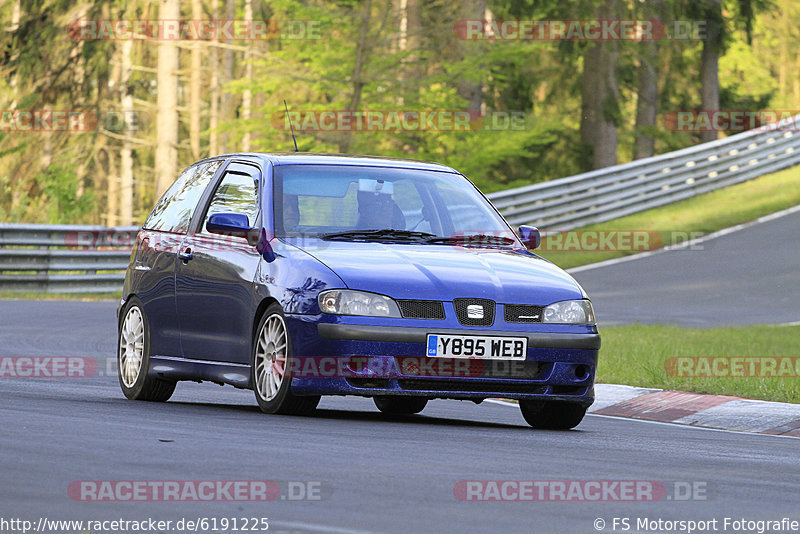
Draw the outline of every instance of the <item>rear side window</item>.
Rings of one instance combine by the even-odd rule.
[[[209,217],[216,213],[234,213],[246,215],[251,225],[255,223],[258,214],[256,182],[253,176],[238,173],[226,172],[213,196],[201,229],[204,230]]]
[[[187,233],[192,216],[200,198],[222,162],[219,160],[189,167],[185,170],[174,184],[169,188],[156,205],[143,227],[148,229],[174,233]]]

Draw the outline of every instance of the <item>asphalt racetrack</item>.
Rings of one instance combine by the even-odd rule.
[[[645,257],[594,268],[577,268],[573,274],[591,297],[600,326],[636,323],[650,324],[658,323],[697,328],[759,324],[782,324],[800,322],[800,237],[800,210],[792,214],[750,226],[690,247],[662,252]]]
[[[800,463],[796,438],[735,433],[590,415],[572,432],[539,431],[529,428],[516,408],[491,402],[432,401],[421,415],[392,418],[380,414],[368,398],[323,398],[316,417],[267,416],[258,412],[252,392],[208,384],[180,383],[171,401],[163,404],[128,401],[122,396],[114,370],[115,302],[0,301],[0,346],[5,356],[87,356],[98,360],[98,374],[90,378],[0,378],[0,519],[45,520],[129,520],[194,521],[205,518],[268,518],[269,532],[521,532],[554,533],[620,531],[626,517],[633,533],[639,520],[716,520],[720,532],[724,520],[799,518]],[[96,502],[69,489],[82,481],[274,481],[281,492],[268,502]],[[525,500],[512,502],[476,501],[495,496],[488,481],[538,481],[556,502]],[[604,500],[560,500],[555,492],[563,481],[607,481]],[[627,484],[642,480],[651,490],[629,501],[616,483]],[[482,484],[465,501],[464,481]],[[516,497],[514,482],[505,486],[505,499]]]

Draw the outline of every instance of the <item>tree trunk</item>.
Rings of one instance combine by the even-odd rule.
[[[5,29],[9,32],[16,32],[19,28],[20,25],[22,12],[21,7],[21,0],[16,0],[12,8],[11,19],[9,26]],[[13,100],[12,103],[12,108],[17,106],[17,101],[18,75],[16,71],[9,79],[10,94]]]
[[[190,123],[189,130],[190,144],[192,155],[192,160],[196,160],[200,159],[201,104],[201,73],[202,69],[201,60],[201,51],[202,41],[196,40],[192,43],[190,76],[189,107]],[[202,18],[202,0],[192,0],[192,17],[196,22]]]
[[[793,79],[793,90],[794,102],[796,103],[800,102],[800,79],[797,75]],[[798,72],[797,69],[800,68],[800,54],[798,54],[795,60],[795,72]]]
[[[462,80],[457,84],[457,89],[460,96],[468,101],[467,108],[469,112],[481,112],[483,100],[482,96],[482,85],[480,81]],[[461,5],[460,18],[464,20],[483,20],[487,5],[486,0],[465,0]],[[470,49],[475,50],[472,46],[466,45],[474,45],[479,43],[462,43],[459,44],[462,51],[462,57],[468,57]]]
[[[779,46],[778,83],[778,94],[783,95],[787,95],[788,93],[787,72],[788,66],[788,55],[789,41],[788,37],[791,33],[791,27],[792,21],[789,19],[788,14],[785,9],[782,9],[780,14],[783,22],[782,27],[785,36],[787,37],[780,39]]]
[[[224,53],[224,62],[222,71],[221,84],[223,86],[233,79],[234,71],[234,52],[230,49],[226,49]],[[221,122],[232,121],[234,113],[233,97],[227,90],[223,90],[221,97]],[[230,145],[230,136],[228,132],[221,132],[219,137],[220,147],[220,151],[223,153],[235,151]],[[235,0],[227,0],[225,17],[229,20],[235,19]],[[225,42],[231,44],[231,39],[226,39]]]
[[[355,58],[352,76],[352,89],[351,98],[347,109],[351,111],[357,111],[360,104],[364,82],[362,78],[365,59],[367,53],[366,46],[366,39],[370,24],[371,4],[371,0],[365,0],[363,6],[359,28],[359,36],[357,46],[355,52]],[[345,132],[339,148],[341,153],[348,153],[351,141],[351,131]]]
[[[414,52],[419,50],[421,46],[421,34],[422,30],[421,17],[421,4],[420,0],[406,0],[406,7],[405,11],[407,27],[407,32],[406,37],[407,47],[412,53],[408,60],[412,65],[416,62],[416,56]]]
[[[641,51],[639,56],[637,102],[635,132],[636,132],[633,155],[634,159],[649,157],[654,155],[655,141],[652,130],[656,126],[658,90],[659,40],[642,41],[639,45]],[[663,8],[663,0],[643,0],[643,19],[656,20],[661,21],[661,15]]]
[[[121,63],[120,76],[121,108],[125,126],[123,133],[124,137],[120,154],[120,225],[133,225],[133,146],[130,138],[132,134],[130,122],[134,119],[132,88],[128,86],[132,72],[131,55],[133,44],[132,39],[121,40]]]
[[[178,84],[179,50],[174,41],[166,40],[158,43],[157,80],[157,135],[155,161],[156,191],[156,198],[160,197],[175,179],[177,170],[177,151],[179,126],[178,107]],[[160,0],[160,6],[159,17],[163,20],[176,20],[180,18],[180,5],[179,0]]]
[[[106,175],[108,176],[107,189],[106,222],[107,226],[115,226],[119,224],[119,219],[118,215],[119,207],[119,187],[118,170],[114,162],[114,157],[113,150],[107,148],[105,152],[107,159],[108,171]]]
[[[391,2],[391,8],[392,20],[397,22],[397,32],[392,34],[390,49],[390,53],[394,54],[398,52],[406,49],[407,29],[406,0],[398,0]]]
[[[249,131],[249,121],[251,117],[252,107],[252,92],[248,84],[243,93],[242,100],[242,110],[241,115],[244,131],[241,148],[242,152],[250,152],[251,148],[251,135]],[[245,78],[249,84],[252,78],[252,51],[253,42],[246,49],[244,56],[245,68]],[[245,19],[251,23],[253,19],[253,13],[252,0],[245,0]]]
[[[19,27],[21,19],[21,0],[15,0],[12,7],[10,24],[6,29],[7,31],[12,32],[16,31]]]
[[[119,219],[119,204],[120,178],[117,167],[112,161],[116,147],[106,145],[107,140],[106,136],[97,136],[93,152],[102,155],[103,159],[99,159],[102,163],[102,173],[106,178],[105,223],[109,226],[117,226]],[[125,43],[132,42],[129,40],[115,41],[114,54],[114,60],[111,64],[109,79],[110,96],[108,101],[115,101],[118,105],[123,103],[125,88],[122,84],[122,79],[124,67]]]
[[[619,93],[615,70],[618,54],[618,41],[594,41],[587,46],[583,61],[582,112],[580,132],[582,142],[587,152],[583,163],[585,168],[595,169],[614,165],[617,161],[617,139],[618,103]],[[597,19],[616,19],[616,0],[606,0],[604,5],[600,6],[597,13]]]
[[[218,42],[217,32],[214,32],[214,37],[211,46],[211,52],[210,69],[211,73],[210,80],[211,91],[210,96],[209,127],[209,155],[214,156],[219,154],[218,135],[220,94],[218,68],[219,69],[218,47],[216,45]],[[218,18],[219,0],[213,0],[211,13],[214,19]]]
[[[720,105],[719,98],[719,89],[718,66],[720,46],[720,27],[718,21],[722,20],[720,0],[710,0],[706,19],[707,25],[707,34],[703,42],[701,61],[701,107],[704,112],[711,112],[719,110]],[[707,131],[700,134],[701,142],[715,141],[718,137],[718,131]]]

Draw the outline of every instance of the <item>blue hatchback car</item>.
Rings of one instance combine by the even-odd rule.
[[[127,398],[166,402],[180,380],[205,381],[252,389],[262,412],[304,414],[313,413],[322,395],[370,396],[381,411],[396,414],[416,414],[433,398],[476,401],[494,397],[517,399],[526,422],[537,428],[573,428],[593,401],[593,385],[600,343],[592,306],[583,289],[568,273],[530,251],[540,244],[536,228],[520,227],[518,236],[474,185],[456,170],[440,164],[371,157],[291,153],[287,154],[232,154],[201,160],[186,169],[155,206],[136,238],[118,314],[118,362],[120,385]]]

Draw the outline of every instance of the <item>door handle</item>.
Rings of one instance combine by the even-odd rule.
[[[187,248],[177,254],[184,264],[185,264],[193,258],[193,255],[191,251],[191,248]]]

